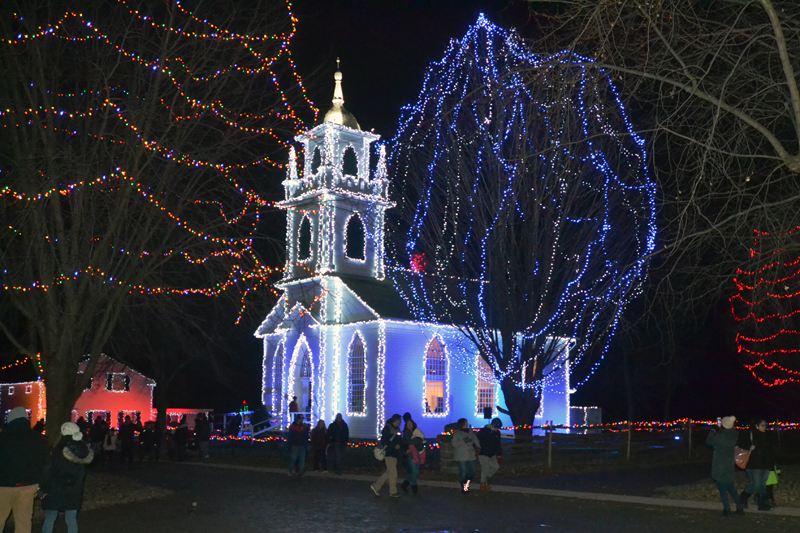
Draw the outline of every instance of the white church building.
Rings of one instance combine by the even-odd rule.
[[[279,418],[278,428],[290,424],[289,405],[295,395],[299,409],[314,426],[320,418],[329,423],[341,412],[353,438],[376,438],[388,416],[409,412],[428,437],[435,437],[447,424],[466,417],[477,428],[487,423],[483,415],[487,407],[509,427],[512,420],[497,411],[497,405],[504,406],[503,394],[488,367],[455,326],[417,321],[384,270],[384,213],[394,205],[390,198],[384,147],[380,147],[376,168],[370,169],[370,146],[380,136],[362,130],[353,115],[345,111],[340,72],[336,72],[333,105],[321,124],[295,138],[303,145],[304,173],[298,175],[296,155],[292,147],[284,186],[286,198],[279,204],[286,212],[286,268],[278,287],[284,293],[254,334],[263,341],[263,403]],[[564,364],[548,378],[536,424],[551,420],[557,424],[569,424],[570,388],[568,364]]]

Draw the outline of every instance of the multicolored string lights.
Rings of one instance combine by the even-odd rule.
[[[263,214],[276,206],[255,191],[265,174],[283,169],[290,140],[319,114],[307,95],[289,49],[297,26],[290,1],[238,7],[270,13],[232,12],[220,4],[196,7],[208,13],[195,12],[180,1],[156,4],[125,0],[116,0],[100,7],[88,2],[84,11],[14,13],[9,25],[15,35],[3,34],[0,44],[18,59],[6,76],[24,98],[16,100],[11,89],[0,100],[0,133],[10,150],[0,164],[0,192],[9,262],[2,265],[1,288],[18,293],[43,293],[88,280],[131,293],[218,296],[228,290],[241,295],[239,321],[249,295],[261,288],[277,293],[270,285],[285,269],[264,264],[255,247]],[[60,257],[56,263],[31,270],[22,267],[14,252],[50,247],[38,257]],[[31,212],[51,213],[55,201],[67,215],[68,225],[43,217],[46,226],[32,224]],[[92,213],[92,221],[75,230],[86,213]],[[71,245],[69,259],[63,257],[67,240]],[[27,152],[43,156],[26,159]]]

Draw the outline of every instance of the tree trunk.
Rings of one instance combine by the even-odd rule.
[[[515,440],[524,443],[530,443],[532,439],[532,427],[534,423],[535,415],[538,410],[541,399],[534,388],[528,388],[524,389],[520,387],[510,378],[506,377],[501,382],[501,389],[504,395],[506,406],[506,412],[510,417],[514,426],[514,430]]]
[[[55,356],[50,358],[50,362],[43,370],[46,392],[46,436],[50,446],[55,447],[61,436],[60,428],[63,423],[72,420],[72,410],[77,398],[75,394],[77,371],[77,366],[70,361],[64,361],[62,357]]]

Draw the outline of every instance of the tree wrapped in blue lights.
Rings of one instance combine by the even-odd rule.
[[[490,366],[503,391],[508,412],[515,426],[532,424],[550,370],[565,364],[581,370],[584,382],[604,354],[624,306],[637,295],[646,276],[647,256],[655,248],[655,187],[648,175],[642,139],[635,134],[610,79],[587,59],[564,52],[550,56],[534,55],[515,34],[498,28],[481,16],[462,40],[452,42],[443,59],[430,66],[417,104],[404,110],[399,129],[391,144],[390,164],[399,204],[392,248],[392,278],[419,320],[457,325],[465,340],[461,368],[475,371],[474,349]]]

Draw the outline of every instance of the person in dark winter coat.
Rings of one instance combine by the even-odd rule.
[[[41,487],[46,494],[41,505],[46,512],[42,533],[52,533],[54,525],[58,517],[59,512],[64,512],[68,533],[78,533],[77,516],[82,504],[84,490],[85,466],[92,462],[94,455],[92,451],[82,439],[83,435],[78,426],[70,422],[65,422],[61,427],[62,439],[53,451],[51,460]]]
[[[157,436],[155,430],[155,422],[149,421],[145,423],[143,431],[140,434],[139,443],[140,441],[140,461],[144,461],[146,458],[154,462],[158,460],[158,449]]]
[[[763,419],[755,419],[750,430],[741,432],[737,445],[744,450],[752,450],[746,468],[750,482],[740,496],[744,508],[747,508],[749,496],[755,495],[759,511],[772,509],[767,502],[766,485],[770,470],[774,468],[775,462],[775,452],[770,436],[767,432],[767,422]]]
[[[418,489],[417,482],[419,474],[420,465],[414,461],[414,456],[411,452],[412,446],[418,451],[422,451],[422,443],[420,439],[414,439],[414,431],[418,428],[410,413],[406,412],[403,416],[403,420],[405,424],[403,429],[402,438],[404,446],[407,451],[406,458],[407,477],[400,487],[407,493],[410,486],[414,494],[418,494]]]
[[[175,428],[174,433],[176,448],[176,457],[179,462],[188,460],[187,445],[188,447],[190,433],[187,421],[185,415],[181,415],[180,424]]]
[[[731,512],[728,499],[728,493],[732,496],[737,509],[735,514],[743,514],[742,504],[734,486],[734,475],[735,469],[734,452],[739,436],[738,432],[733,427],[736,419],[733,415],[719,419],[718,426],[712,428],[707,437],[706,444],[714,449],[712,459],[712,478],[717,484],[723,506],[723,516],[730,516]]]
[[[403,418],[399,414],[395,414],[388,419],[381,433],[379,444],[385,447],[385,464],[386,470],[370,487],[376,496],[380,496],[380,491],[384,483],[388,480],[389,484],[390,497],[396,498],[400,496],[397,492],[397,466],[398,458],[403,456],[404,452],[403,448],[402,433],[399,428]]]
[[[327,429],[324,420],[319,420],[317,426],[312,429],[310,436],[311,446],[314,456],[313,462],[314,470],[319,471],[323,473],[327,473],[327,466],[326,451],[328,446],[327,439]]]
[[[299,476],[305,475],[305,462],[309,438],[309,426],[303,423],[304,419],[303,415],[299,414],[295,416],[295,421],[289,427],[287,434],[287,445],[290,451],[289,476],[294,475],[295,465],[297,465]]]
[[[499,418],[494,418],[491,422],[480,430],[477,437],[480,445],[480,452],[478,456],[479,463],[481,467],[481,485],[480,490],[483,492],[489,491],[490,487],[488,481],[499,469],[499,459],[502,455],[500,430],[502,423]]]
[[[13,511],[16,533],[30,533],[34,499],[39,488],[49,451],[46,440],[42,435],[31,429],[26,410],[22,407],[16,407],[8,413],[8,423],[4,430],[0,431],[0,525],[4,525],[9,515]]]
[[[337,475],[342,475],[342,458],[347,445],[349,441],[349,428],[347,424],[343,419],[342,414],[338,413],[333,423],[329,425],[327,432],[327,438],[330,445],[330,453],[332,460],[334,473]]]
[[[134,424],[129,416],[125,416],[124,422],[121,428],[119,429],[118,438],[121,444],[121,460],[123,463],[127,460],[128,464],[132,464],[134,460],[134,444],[136,431],[142,431],[141,423]]]

